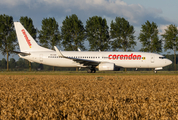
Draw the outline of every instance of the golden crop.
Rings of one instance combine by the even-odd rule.
[[[107,120],[116,120],[114,119],[124,120],[155,119],[159,120],[162,119],[164,120],[169,119],[178,119],[178,76],[174,75],[170,76],[162,75],[150,75],[108,76],[91,76],[83,75],[79,76],[73,75],[69,76],[65,75],[19,75],[0,75],[0,120],[13,119],[71,119],[75,120],[79,119],[86,120],[100,120],[98,119]]]

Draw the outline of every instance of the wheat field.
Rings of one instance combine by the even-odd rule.
[[[174,75],[121,75],[123,76],[115,75],[111,76],[107,75],[91,75],[93,76],[87,75],[0,75],[0,119],[3,120],[15,119],[20,120],[28,119],[35,120],[33,119],[42,120],[55,119],[68,120],[115,120],[143,120],[141,119],[169,120],[173,119],[174,120],[178,119],[178,76]]]

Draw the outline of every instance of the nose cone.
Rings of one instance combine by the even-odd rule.
[[[166,62],[168,66],[169,65],[172,64],[172,61],[168,59],[167,60]]]

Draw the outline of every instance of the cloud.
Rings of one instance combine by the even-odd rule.
[[[111,20],[115,20],[116,17],[123,17],[130,22],[130,24],[134,26],[136,31],[135,35],[138,36],[140,32],[141,25],[145,23],[148,19],[151,22],[155,22],[159,27],[160,34],[164,34],[164,29],[166,29],[169,24],[174,24],[178,21],[174,21],[162,16],[163,13],[161,9],[153,8],[146,8],[146,7],[139,4],[127,4],[125,1],[121,0],[0,0],[0,14],[6,14],[14,17],[14,21],[19,21],[20,17],[23,16],[27,16],[31,18],[32,18],[34,25],[39,29],[41,29],[41,22],[43,18],[54,17],[57,21],[59,24],[59,26],[62,26],[62,22],[65,18],[65,17],[70,15],[72,14],[76,14],[82,21],[85,26],[86,20],[90,18],[88,17],[96,16],[100,16],[107,19],[108,26],[110,24]],[[140,49],[141,44],[137,41],[137,47],[135,47],[136,51]]]
[[[141,23],[145,22],[146,20],[155,21],[161,21],[162,24],[167,22],[169,21],[164,18],[159,16],[162,14],[162,10],[154,8],[145,8],[139,4],[130,4],[130,5],[125,2],[121,0],[64,0],[66,1],[60,0],[51,0],[49,1],[45,0],[46,4],[53,6],[52,7],[56,6],[56,8],[61,8],[65,9],[64,13],[73,13],[75,12],[80,13],[81,16],[90,16],[97,15],[104,16],[102,15],[112,18],[119,17],[123,17],[133,24],[138,25]]]
[[[165,33],[165,28],[166,30],[169,25],[161,25],[157,28],[159,29],[159,33],[160,35]]]
[[[157,28],[159,29],[159,33],[160,35],[165,33],[166,31],[164,30],[168,29],[168,26],[170,25],[161,25]],[[178,30],[178,27],[177,28]]]
[[[19,14],[19,16],[24,16],[24,15],[33,17],[36,19],[41,19],[41,20],[45,17],[54,17],[58,19],[63,18],[68,15],[75,14],[83,21],[85,21],[90,17],[97,15],[98,16],[105,16],[110,19],[114,20],[116,16],[117,17],[123,17],[129,21],[132,25],[137,26],[143,24],[148,20],[153,21],[159,24],[169,24],[171,20],[168,20],[160,16],[162,14],[162,10],[154,8],[146,8],[142,6],[139,4],[128,4],[125,2],[121,0],[4,0],[0,0],[1,3],[0,8],[1,6],[0,11],[5,11],[5,13],[9,13],[7,11],[12,14],[12,10],[16,15]]]
[[[11,7],[15,7],[21,4],[28,5],[30,5],[31,1],[30,3],[30,0],[7,0],[3,1],[5,0],[0,0],[1,5],[6,6],[9,8]]]
[[[0,0],[1,5],[4,5],[8,7],[12,7],[17,6],[20,2],[21,1],[23,0],[12,0],[14,1],[10,0],[5,0],[7,1]]]

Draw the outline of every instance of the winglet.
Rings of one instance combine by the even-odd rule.
[[[61,50],[60,52],[56,46],[54,46],[54,48],[56,51],[58,56],[61,57],[65,57],[61,52]]]

